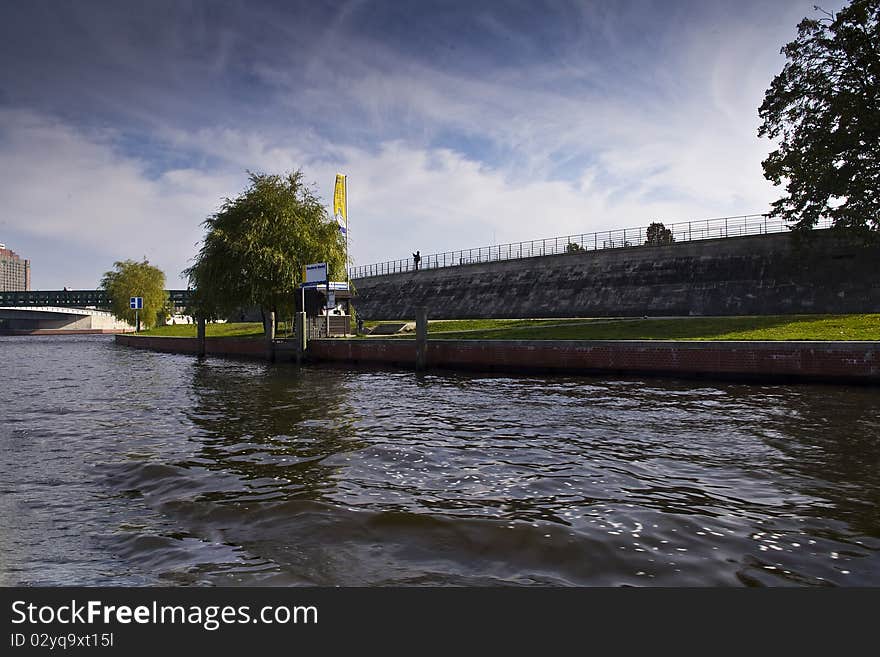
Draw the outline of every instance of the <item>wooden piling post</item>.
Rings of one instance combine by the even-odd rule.
[[[198,352],[198,356],[202,357],[205,356],[206,350],[206,322],[205,318],[200,316],[201,317],[197,317],[197,332]]]
[[[306,312],[296,312],[295,332],[296,352],[296,362],[299,366],[303,362],[308,341],[308,333],[306,325]]]
[[[265,314],[264,334],[266,342],[266,357],[270,362],[274,362],[275,358],[274,342],[275,338],[275,311],[270,311]]]
[[[427,366],[427,327],[428,321],[427,308],[422,306],[416,309],[416,371],[424,371]]]

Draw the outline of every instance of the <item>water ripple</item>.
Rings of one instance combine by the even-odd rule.
[[[880,585],[880,399],[873,389],[823,386],[756,386],[634,379],[507,377],[338,368],[308,368],[151,353],[116,347],[108,337],[0,338],[7,375],[17,384],[0,389],[0,521],[0,584],[361,585],[588,585],[681,586]]]

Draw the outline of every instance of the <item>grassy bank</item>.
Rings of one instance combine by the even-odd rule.
[[[443,320],[431,321],[428,328],[431,339],[605,340],[845,340],[880,340],[880,314],[857,315],[805,315],[726,317],[696,317],[653,319],[610,318],[491,320]],[[264,334],[260,323],[207,324],[206,333],[208,337],[260,338]],[[197,337],[195,324],[158,327],[138,334],[144,336]],[[413,332],[394,337],[415,338]],[[286,335],[286,324],[278,333],[279,337]]]
[[[261,337],[263,333],[262,323],[256,322],[254,323],[219,323],[206,325],[206,337]],[[169,337],[196,337],[196,324],[178,324],[152,328],[146,331],[142,331],[137,335],[144,336]]]
[[[730,317],[695,317],[652,319],[633,319],[625,318],[603,319],[489,320],[459,320],[429,322],[429,335],[433,339],[607,340],[772,340],[880,340],[880,314],[857,315],[797,315]]]

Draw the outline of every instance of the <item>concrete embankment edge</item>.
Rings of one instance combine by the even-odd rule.
[[[121,334],[126,332],[126,330],[120,329],[1,329],[0,336],[33,336],[37,335],[41,336],[54,335],[96,335]]]
[[[880,341],[857,342],[653,341],[602,341],[434,340],[427,343],[427,364],[429,368],[509,372],[541,372],[670,376],[775,381],[781,380],[844,383],[880,384]],[[414,367],[416,356],[415,340],[388,339],[338,340],[311,340],[307,357],[312,362]],[[270,355],[262,340],[210,338],[206,340],[206,354],[267,359]],[[116,336],[117,344],[177,353],[198,353],[198,344],[195,338],[158,338]],[[291,342],[275,342],[275,361],[295,360],[295,347]]]

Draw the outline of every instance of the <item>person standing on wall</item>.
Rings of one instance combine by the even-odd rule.
[[[421,258],[420,253],[421,252],[417,250],[414,254],[413,252],[414,269],[417,271],[419,269]]]

